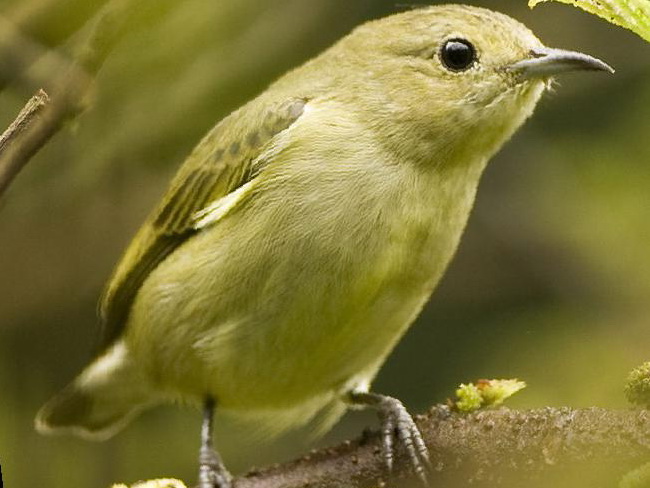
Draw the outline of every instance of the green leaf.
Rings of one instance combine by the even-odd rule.
[[[597,15],[614,24],[621,26],[634,32],[650,43],[650,0],[529,0],[528,4],[531,9],[538,4],[548,1],[555,1],[576,6],[590,13]]]
[[[500,405],[503,401],[516,393],[526,387],[526,383],[515,379],[503,379],[499,380],[493,380],[483,381],[478,384],[485,406],[495,406]]]
[[[525,382],[515,379],[487,380],[483,379],[470,384],[461,384],[455,392],[457,399],[452,404],[458,411],[468,413],[484,407],[498,406],[506,399],[527,386]]]

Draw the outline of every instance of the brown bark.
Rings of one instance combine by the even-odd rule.
[[[438,406],[416,419],[430,451],[433,471],[430,477],[432,487],[507,487],[615,486],[622,475],[650,458],[650,415],[645,410],[624,410],[551,408],[523,411],[506,409],[484,410],[470,414],[451,413],[447,407]],[[417,482],[409,478],[408,464],[403,456],[398,456],[395,475],[388,479],[383,467],[379,439],[377,433],[366,433],[359,439],[332,448],[315,451],[299,460],[251,472],[235,481],[235,488],[337,488],[399,486],[418,486]]]

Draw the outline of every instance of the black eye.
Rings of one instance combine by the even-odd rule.
[[[476,59],[476,53],[472,44],[466,40],[460,39],[453,39],[445,42],[441,49],[440,56],[442,62],[445,67],[452,71],[464,71],[472,66]]]

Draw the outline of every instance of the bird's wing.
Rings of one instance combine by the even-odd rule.
[[[231,206],[238,195],[253,184],[253,180],[266,163],[260,156],[271,146],[278,135],[297,121],[304,112],[305,99],[290,99],[279,103],[269,104],[262,110],[257,107],[246,106],[222,120],[197,146],[178,171],[161,203],[150,216],[127,249],[108,284],[99,303],[99,312],[102,329],[100,351],[104,350],[116,340],[123,331],[134,297],[149,273],[184,241],[210,223],[218,219],[214,216],[224,214],[223,208]]]

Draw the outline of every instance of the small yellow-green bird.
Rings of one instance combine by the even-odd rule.
[[[531,114],[554,74],[575,70],[613,71],[606,63],[581,53],[547,48],[523,25],[505,15],[470,6],[444,5],[417,9],[363,24],[322,54],[279,79],[263,93],[219,122],[194,149],[174,178],[167,193],[134,238],[114,272],[100,301],[104,345],[95,360],[37,414],[36,425],[40,432],[65,430],[91,438],[108,438],[137,413],[160,402],[179,399],[204,404],[198,479],[200,488],[231,487],[231,477],[212,446],[212,415],[215,407],[278,431],[317,420],[327,429],[351,406],[374,407],[380,414],[385,461],[390,469],[396,448],[405,449],[416,473],[424,476],[428,451],[412,418],[398,399],[372,392],[370,386],[381,365],[431,295],[455,251],[473,205],[478,182],[488,160]]]

